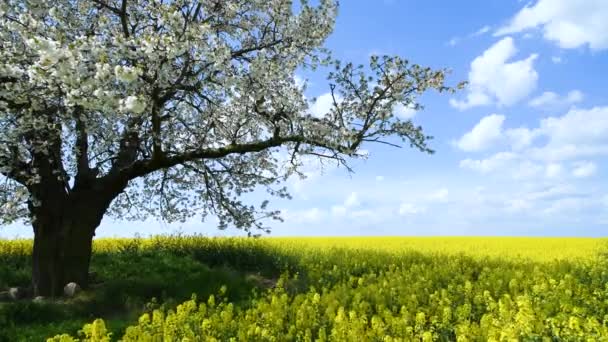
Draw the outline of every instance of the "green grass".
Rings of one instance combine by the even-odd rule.
[[[105,317],[110,329],[119,337],[127,326],[133,323],[143,311],[152,309],[161,305],[149,305],[153,298],[165,307],[172,307],[196,294],[203,298],[217,292],[225,284],[230,290],[227,296],[236,303],[246,303],[252,292],[266,287],[273,277],[278,277],[278,271],[270,264],[250,264],[244,260],[258,260],[262,257],[227,250],[223,255],[221,251],[173,249],[161,247],[143,250],[137,247],[137,240],[132,240],[112,252],[96,252],[92,259],[91,270],[96,272],[101,283],[80,294],[74,300],[40,303],[25,300],[12,303],[0,303],[0,341],[44,341],[46,337],[65,332],[75,334],[84,324],[98,317]],[[28,286],[30,279],[31,262],[28,253],[0,254],[0,288],[11,286]]]

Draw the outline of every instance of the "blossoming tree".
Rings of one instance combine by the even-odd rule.
[[[421,128],[392,114],[396,105],[420,109],[416,98],[428,89],[453,91],[444,85],[445,71],[420,67],[398,57],[372,57],[367,69],[334,61],[322,44],[333,28],[337,7],[335,0],[321,0],[318,5],[288,0],[5,0],[0,5],[0,224],[21,220],[32,224],[34,235],[32,287],[36,295],[57,296],[65,284],[72,281],[86,287],[93,235],[105,214],[128,219],[142,219],[150,215],[160,215],[167,221],[184,220],[196,214],[215,214],[222,229],[230,225],[246,230],[263,229],[262,218],[279,218],[279,212],[267,209],[267,200],[257,207],[244,204],[239,195],[263,187],[273,196],[289,196],[279,184],[300,168],[304,156],[332,160],[347,166],[347,158],[356,157],[361,144],[371,142],[394,144],[394,137],[422,151],[431,152]],[[324,116],[311,115],[303,85],[293,77],[298,69],[313,69],[329,65],[328,79],[333,104]]]

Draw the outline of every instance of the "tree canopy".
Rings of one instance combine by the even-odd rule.
[[[454,90],[444,85],[445,72],[415,65],[400,57],[372,57],[367,67],[336,61],[322,45],[333,29],[338,8],[335,0],[322,0],[317,4],[284,0],[174,0],[170,1],[122,0],[68,0],[46,1],[12,0],[0,2],[0,173],[4,176],[0,188],[0,224],[22,219],[36,220],[36,209],[54,205],[91,188],[86,196],[96,196],[107,201],[108,214],[123,218],[141,219],[149,215],[159,215],[169,221],[184,220],[196,214],[217,214],[221,228],[231,224],[241,229],[263,228],[259,222],[262,217],[278,218],[278,211],[267,210],[267,200],[255,207],[241,202],[240,195],[263,186],[271,196],[289,197],[281,182],[298,171],[304,156],[333,160],[346,166],[365,142],[394,144],[386,139],[394,136],[423,152],[432,152],[421,128],[392,114],[397,104],[420,110],[418,96],[431,88],[441,91]],[[324,116],[313,116],[310,110],[312,100],[304,97],[305,87],[295,79],[296,71],[331,66],[327,79],[334,104]]]

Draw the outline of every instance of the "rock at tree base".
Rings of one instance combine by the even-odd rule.
[[[45,299],[46,298],[42,296],[38,296],[34,298],[33,301],[33,302],[38,303],[40,303],[44,301]]]
[[[8,292],[9,298],[13,300],[17,300],[21,299],[24,295],[24,291],[21,289],[17,287],[12,287],[14,288],[10,288]]]
[[[81,290],[80,286],[77,283],[73,282],[69,282],[64,288],[64,293],[66,297],[71,298],[75,296]]]

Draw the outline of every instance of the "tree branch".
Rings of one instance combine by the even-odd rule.
[[[8,171],[0,172],[4,176],[17,182],[22,185],[27,186],[29,180],[31,176],[29,169],[29,165],[26,163],[21,161],[16,158],[9,158],[5,156],[0,155],[0,165],[4,165],[9,166]]]
[[[172,167],[196,160],[222,158],[234,154],[242,154],[259,152],[270,148],[277,147],[290,142],[305,144],[330,150],[334,150],[338,153],[349,154],[349,148],[342,146],[332,146],[328,143],[320,141],[315,141],[299,135],[295,136],[275,137],[265,140],[256,142],[241,144],[231,144],[223,147],[207,149],[199,149],[179,154],[158,159],[148,159],[135,161],[131,164],[115,171],[126,181],[131,180],[162,169]],[[105,177],[112,178],[113,176],[109,174]]]
[[[75,122],[76,136],[76,140],[74,148],[77,164],[77,173],[75,177],[75,187],[95,176],[91,171],[89,164],[89,148],[87,128],[82,116],[84,115],[81,107],[76,107],[73,113]]]
[[[128,26],[127,2],[127,1],[128,0],[122,0],[121,8],[119,14],[124,35],[128,38],[130,36]]]

